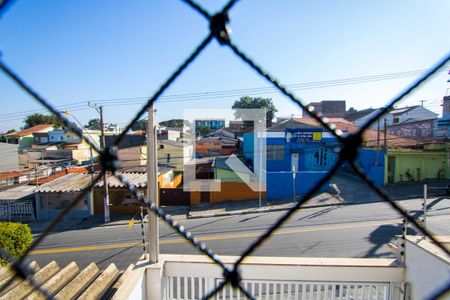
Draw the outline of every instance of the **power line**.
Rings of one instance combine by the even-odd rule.
[[[291,91],[301,90],[325,88],[337,86],[348,85],[404,78],[420,75],[428,69],[422,69],[417,70],[371,75],[354,77],[321,81],[317,81],[304,83],[299,83],[286,85]],[[227,90],[168,95],[164,95],[160,97],[159,103],[185,102],[194,101],[200,101],[214,99],[221,99],[246,95],[256,95],[277,93],[278,89],[271,87],[257,87],[253,88]],[[88,101],[83,101],[65,105],[57,106],[58,109],[69,109],[72,111],[86,110],[85,106],[90,102],[107,106],[124,106],[144,103],[149,97],[128,97],[124,98],[99,99]],[[4,114],[0,115],[0,122],[6,122],[19,120],[31,113],[40,112],[46,112],[45,108]],[[444,69],[440,72],[446,72],[448,69]]]

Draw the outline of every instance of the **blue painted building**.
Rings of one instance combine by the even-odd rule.
[[[309,191],[332,167],[337,160],[340,145],[336,138],[330,133],[323,130],[320,126],[316,126],[293,119],[289,119],[278,123],[274,126],[268,129],[265,135],[266,143],[266,175],[267,199],[270,200],[298,196],[303,195]],[[253,160],[254,151],[255,137],[253,132],[244,133],[243,151],[246,158]],[[328,189],[328,185],[323,185],[322,190]]]
[[[210,132],[215,131],[221,128],[225,127],[225,119],[196,119],[198,120],[194,120],[196,137],[200,135],[200,130],[203,126],[208,128]]]

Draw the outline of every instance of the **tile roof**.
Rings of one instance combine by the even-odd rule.
[[[115,293],[129,275],[131,271],[135,268],[134,264],[129,265],[125,272],[120,272],[113,262],[104,270],[100,270],[96,263],[91,263],[82,270],[74,261],[62,268],[53,260],[42,268],[34,261],[29,264],[29,267],[32,271],[34,279],[56,299],[75,299],[79,298],[88,299],[111,299]],[[38,299],[45,298],[37,291],[35,291],[29,282],[20,278],[16,278],[12,283],[7,286],[3,286],[0,295],[2,299]],[[12,279],[15,273],[10,266],[6,266],[0,269],[0,280],[2,284]]]
[[[18,136],[20,137],[29,135],[34,133],[35,132],[36,132],[48,129],[52,129],[53,127],[53,125],[49,124],[40,124],[21,131],[15,132],[13,132],[6,135],[4,136]]]

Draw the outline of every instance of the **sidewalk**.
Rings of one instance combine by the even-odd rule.
[[[86,229],[96,227],[123,226],[127,226],[129,222],[133,216],[129,215],[111,215],[111,221],[107,223],[104,223],[104,217],[101,215],[95,215],[87,218],[73,219],[66,219],[59,222],[51,232],[59,232],[71,230],[75,230]],[[173,216],[174,219],[185,219],[189,211],[189,206],[181,206],[177,207],[163,207],[166,213],[168,213]],[[42,233],[49,224],[50,224],[51,220],[46,221],[41,221],[30,223],[28,224],[33,234],[37,234]],[[140,215],[136,215],[134,218],[136,224],[140,223]],[[147,222],[147,216],[144,217],[144,222]]]
[[[168,206],[162,207],[166,213],[170,214],[175,219],[180,220],[227,216],[270,212],[286,210],[290,209],[294,205],[292,197],[269,202],[263,200],[260,208],[258,200],[219,203],[211,204],[211,203],[192,206]],[[358,204],[378,202],[383,200],[360,179],[352,175],[340,173],[330,181],[330,188],[328,192],[322,193],[310,199],[302,208],[310,208]],[[71,220],[64,220],[59,223],[52,232],[57,232],[71,230],[84,229],[96,227],[121,226],[127,226],[132,216],[128,215],[112,215],[110,223],[104,223],[103,216],[96,215],[88,218]],[[383,187],[394,200],[401,200],[423,198],[423,182],[417,183],[402,183]],[[426,182],[430,188],[428,192],[428,197],[436,197],[443,196],[448,197],[444,188],[447,184],[449,180],[430,180]],[[29,224],[33,234],[37,234],[43,231],[50,222],[48,221],[42,221]],[[140,222],[140,217],[138,214],[135,218],[136,225]]]

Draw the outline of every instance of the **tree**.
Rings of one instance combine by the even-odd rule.
[[[29,115],[23,120],[24,124],[23,129],[27,129],[40,124],[51,124],[55,126],[53,127],[59,127],[64,126],[62,122],[59,118],[54,115],[45,115],[38,113],[34,113],[36,114]]]
[[[5,135],[6,134],[12,133],[17,131],[15,129],[11,129],[7,131],[6,131]]]
[[[245,121],[246,117],[246,114],[244,110],[238,110],[241,109],[257,109],[264,108],[267,110],[266,115],[266,126],[269,127],[272,125],[272,120],[275,116],[277,110],[274,105],[271,98],[253,97],[248,96],[240,97],[240,100],[235,101],[232,107],[233,109],[237,109],[234,114],[235,118],[239,119],[240,118],[244,119],[244,125],[247,127],[251,127],[253,122],[251,121]]]
[[[159,122],[160,127],[161,126],[168,127],[183,127],[184,125],[189,126],[190,124],[187,120],[179,119],[170,119],[170,120]]]
[[[131,129],[134,131],[138,130],[142,130],[146,131],[147,127],[147,121],[148,123],[147,119],[143,119],[139,120],[132,125]]]
[[[83,126],[86,128],[92,130],[101,130],[101,126],[100,119],[98,118],[94,118],[89,120],[87,125]]]
[[[202,126],[204,127],[201,127],[199,131],[201,132],[199,133],[203,136],[206,136],[210,131],[208,127],[206,126]]]

